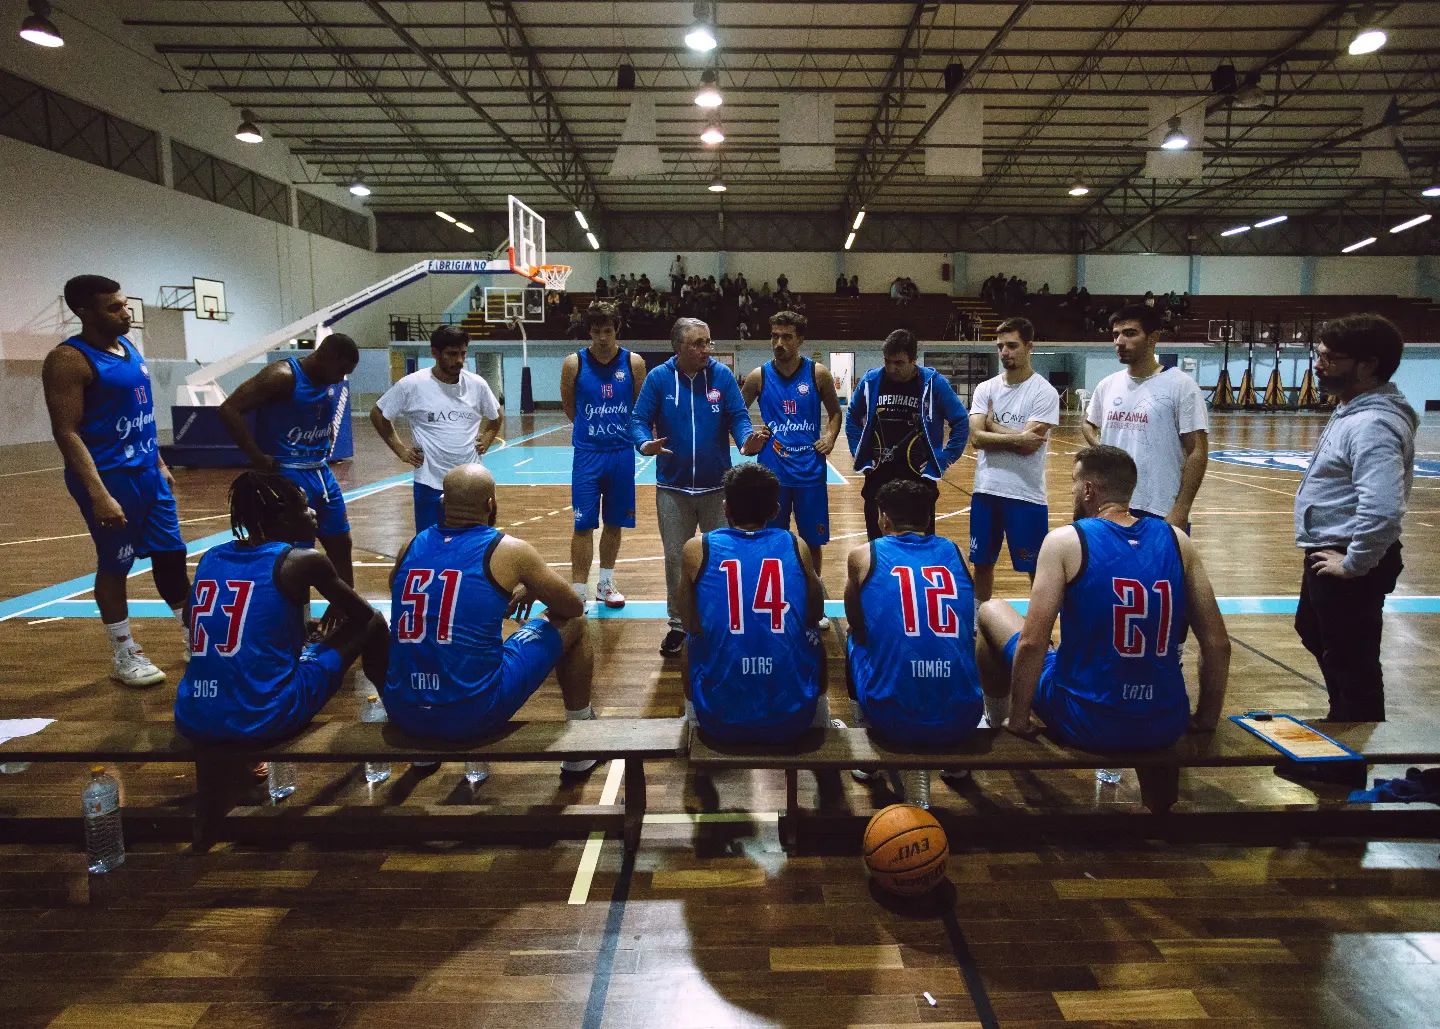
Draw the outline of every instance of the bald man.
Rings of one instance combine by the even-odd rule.
[[[563,578],[547,566],[532,545],[494,529],[497,513],[494,478],[483,466],[468,463],[452,469],[443,480],[441,523],[417,534],[400,553],[392,573],[391,652],[383,697],[390,721],[415,737],[460,740],[490,735],[507,723],[555,670],[569,721],[594,718],[590,703],[592,659],[585,633],[584,604]],[[523,619],[537,600],[547,609],[502,640],[502,622],[512,614]],[[587,772],[595,761],[561,763],[565,772]]]

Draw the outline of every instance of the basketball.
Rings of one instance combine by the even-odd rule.
[[[863,838],[863,852],[866,865],[876,883],[889,892],[904,896],[916,896],[927,892],[944,877],[948,848],[948,840],[940,824],[928,811],[910,804],[896,804],[883,808],[869,820]]]

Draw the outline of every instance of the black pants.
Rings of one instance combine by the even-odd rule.
[[[1399,541],[1388,549],[1377,566],[1365,575],[1350,579],[1316,574],[1306,563],[1294,625],[1304,646],[1316,658],[1326,684],[1330,705],[1327,719],[1339,721],[1385,721],[1383,673],[1380,658],[1384,597],[1393,591],[1403,566]]]
[[[920,476],[908,473],[908,468],[903,472],[889,470],[893,466],[887,465],[866,474],[862,492],[867,535],[870,540],[878,539],[883,535],[879,523],[879,510],[877,498],[879,491],[888,482],[900,479],[929,483],[935,491],[930,507],[928,533],[935,534],[935,501],[938,497],[938,489],[930,481]]]

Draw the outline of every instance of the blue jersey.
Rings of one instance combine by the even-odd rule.
[[[80,351],[93,370],[93,381],[85,388],[79,434],[100,473],[125,468],[147,468],[157,465],[157,437],[149,372],[139,351],[123,336],[118,339],[125,352],[123,356],[94,348],[77,335],[62,342]]]
[[[859,590],[866,623],[863,644],[852,638],[852,659],[855,663],[857,697],[871,724],[888,732],[912,734],[923,727],[948,727],[963,733],[976,727],[981,696],[974,641],[975,600],[972,580],[954,541],[933,535],[902,534],[882,537],[870,543],[871,567]]]
[[[275,458],[280,468],[311,469],[322,467],[327,461],[346,389],[343,383],[327,386],[315,385],[304,372],[299,359],[286,358],[293,374],[294,388],[290,398],[265,404],[256,411],[256,443],[263,452]]]
[[[1188,632],[1186,593],[1183,564],[1172,526],[1160,518],[1143,517],[1127,528],[1105,519],[1087,518],[1074,523],[1082,545],[1082,571],[1067,587],[1062,604],[1061,641],[1055,664],[1055,683],[1079,699],[1109,709],[1126,718],[1153,720],[1189,712],[1178,647]]]
[[[818,636],[805,625],[810,588],[793,535],[781,528],[746,531],[724,528],[704,534],[704,557],[695,585],[696,617],[702,631],[689,636],[689,665],[692,699],[699,727],[721,740],[780,741],[793,738],[812,723],[820,693]]]
[[[826,480],[826,460],[813,448],[821,433],[822,408],[815,380],[813,360],[802,357],[795,373],[788,378],[779,374],[772,361],[763,364],[759,404],[762,421],[772,430],[772,441],[762,449],[757,461],[773,471],[783,486],[801,486],[823,484]]]
[[[384,698],[387,706],[441,706],[477,697],[491,689],[502,661],[502,625],[512,592],[499,586],[490,573],[490,560],[502,533],[485,524],[453,529],[442,524],[417,534],[395,571],[392,588],[391,646]]]
[[[192,585],[189,662],[179,685],[175,712],[177,722],[193,732],[217,738],[258,736],[265,727],[288,718],[300,698],[289,696],[306,636],[302,606],[279,591],[275,579],[281,563],[292,548],[291,544],[272,542],[253,546],[233,540],[207,551],[201,558]]]
[[[575,416],[572,434],[572,446],[576,449],[627,450],[632,447],[630,436],[630,419],[635,393],[629,350],[620,348],[616,357],[608,364],[600,364],[587,348],[578,352],[579,366],[575,382]]]

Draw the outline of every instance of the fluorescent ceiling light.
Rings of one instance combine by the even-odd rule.
[[[1409,229],[1429,221],[1432,217],[1431,213],[1426,213],[1392,227],[1389,231],[1393,234]]]
[[[725,139],[723,132],[718,125],[712,124],[707,126],[700,136],[701,141],[707,144],[714,145],[723,142]]]
[[[1435,185],[1424,188],[1421,192],[1421,195],[1425,197],[1440,197],[1440,185]]]
[[[1288,220],[1288,216],[1281,214],[1255,223],[1254,228],[1262,228],[1283,222]]]
[[[600,249],[600,246],[596,237],[593,232],[586,230],[586,237],[592,248],[596,250]]]
[[[1220,232],[1221,237],[1227,237],[1241,234],[1250,230],[1251,226],[1246,225],[1234,227]]]
[[[264,139],[263,135],[254,123],[255,115],[248,109],[242,109],[241,113],[242,119],[234,134],[235,138],[240,141],[253,144],[261,143]]]
[[[1167,133],[1161,144],[1162,149],[1169,150],[1178,150],[1187,148],[1190,142],[1187,135],[1181,130],[1181,118],[1177,115],[1169,119]]]
[[[32,13],[23,19],[19,33],[20,37],[30,43],[48,48],[57,48],[64,45],[64,40],[58,29],[49,18],[51,11],[50,4],[41,0],[31,0],[30,7]]]
[[[358,174],[349,186],[349,192],[356,197],[363,197],[371,195],[372,191],[363,181]]]
[[[852,224],[852,231],[858,231],[862,224],[866,214],[865,210],[863,209],[857,212]]]
[[[1372,53],[1384,46],[1387,41],[1387,34],[1381,29],[1372,26],[1370,27],[1362,27],[1348,45],[1348,54],[1357,56]]]
[[[727,191],[727,187],[720,177],[716,176],[709,185],[708,190],[714,193],[722,193]]]
[[[1067,190],[1069,196],[1078,197],[1086,195],[1090,192],[1089,187],[1078,181]]]
[[[856,232],[852,230],[848,235],[843,246],[846,251],[850,250],[856,237]]]
[[[1376,242],[1376,237],[1372,236],[1351,244],[1349,246],[1342,248],[1342,253],[1349,253],[1360,249]]]
[[[455,218],[446,212],[438,210],[434,212],[437,216],[446,221],[453,224],[457,221]]]
[[[475,230],[470,226],[462,221],[455,221],[454,223],[456,227],[468,233],[473,233]]]
[[[582,211],[577,209],[574,213],[577,221],[582,229],[588,232],[590,227]]]

